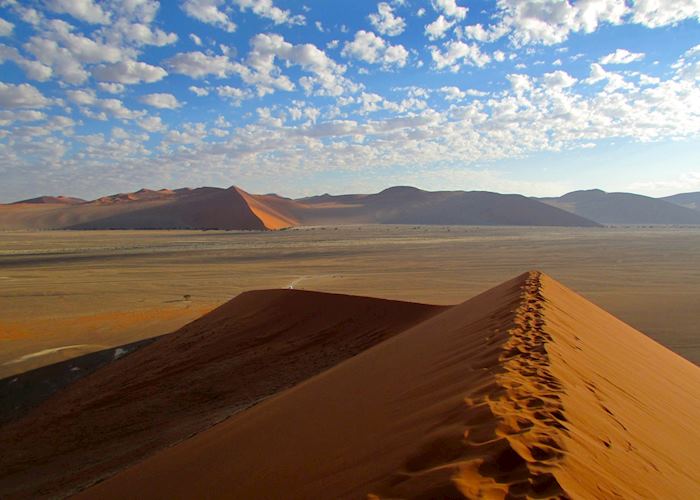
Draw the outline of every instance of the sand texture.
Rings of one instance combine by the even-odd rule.
[[[442,311],[443,307],[378,299],[294,290],[264,290],[244,293],[187,326],[109,364],[63,389],[23,417],[0,428],[0,498],[52,497],[62,496],[112,473],[162,448],[182,440],[284,389],[294,385]]]
[[[424,303],[456,304],[530,268],[542,269],[650,337],[695,363],[700,365],[700,344],[696,338],[700,304],[700,228],[543,228],[373,225],[369,226],[321,227],[262,232],[172,231],[72,231],[0,232],[0,379],[90,352],[107,349],[172,332],[247,290],[289,287]]]
[[[159,453],[82,493],[82,498],[423,498],[697,498],[700,493],[700,369],[658,344],[542,273],[531,271],[438,314],[204,432]]]

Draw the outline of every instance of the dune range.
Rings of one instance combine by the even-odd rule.
[[[77,496],[88,498],[500,498],[694,498],[700,491],[700,436],[694,424],[700,420],[700,368],[658,344],[540,272],[528,272],[457,306],[445,307],[297,290],[267,290],[245,293],[172,334],[165,335],[64,388],[26,414],[0,428],[0,494],[5,498],[66,496],[89,486]]]
[[[390,223],[399,224],[504,225],[596,227],[600,224],[580,216],[521,195],[473,191],[449,191],[431,192],[409,187],[394,187],[372,195],[322,196],[295,200],[273,194],[255,195],[234,186],[227,189],[207,187],[194,189],[158,190],[143,189],[134,193],[124,193],[87,201],[58,197],[41,197],[0,206],[0,230],[34,229],[212,229],[235,230],[272,230],[301,225]]]

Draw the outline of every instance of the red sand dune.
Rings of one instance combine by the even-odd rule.
[[[49,202],[0,205],[0,229],[198,229],[253,230],[276,229],[300,225],[389,223],[394,224],[518,225],[549,226],[597,226],[597,223],[566,211],[520,195],[479,192],[450,191],[430,192],[408,187],[394,187],[372,195],[322,196],[295,200],[274,195],[253,195],[233,186],[227,189],[215,188],[184,189],[155,191],[146,189],[103,197],[93,201],[75,204]]]
[[[299,498],[603,498],[700,498],[700,369],[648,338],[545,275],[532,271],[445,311],[304,382],[181,443],[159,453],[84,492],[80,498]]]
[[[0,428],[0,498],[61,496],[112,473],[162,448],[184,439],[259,401],[318,373],[442,311],[444,307],[368,298],[294,290],[265,290],[244,293],[192,323],[81,379],[59,392],[22,418]]]

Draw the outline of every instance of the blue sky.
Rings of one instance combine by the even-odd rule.
[[[536,195],[558,195],[574,189],[597,187],[659,195],[700,189],[700,0],[499,0],[494,2],[459,0],[416,1],[276,0],[48,0],[26,1],[0,0],[0,203],[48,193],[90,197],[145,188],[236,184],[251,191],[300,196],[320,193],[373,192],[392,185],[409,184],[428,189],[480,189]]]

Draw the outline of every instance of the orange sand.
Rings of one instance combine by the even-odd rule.
[[[280,391],[304,380],[442,311],[443,307],[370,298],[293,290],[265,290],[244,293],[186,326],[66,387],[22,418],[0,428],[0,498],[14,497],[63,496],[77,488],[95,482],[156,451],[184,439]]]
[[[700,369],[656,343],[548,277],[532,271],[459,305],[455,306],[310,379],[171,448],[165,450],[82,493],[81,498],[351,498],[569,497],[578,498],[699,498],[700,489]]]

